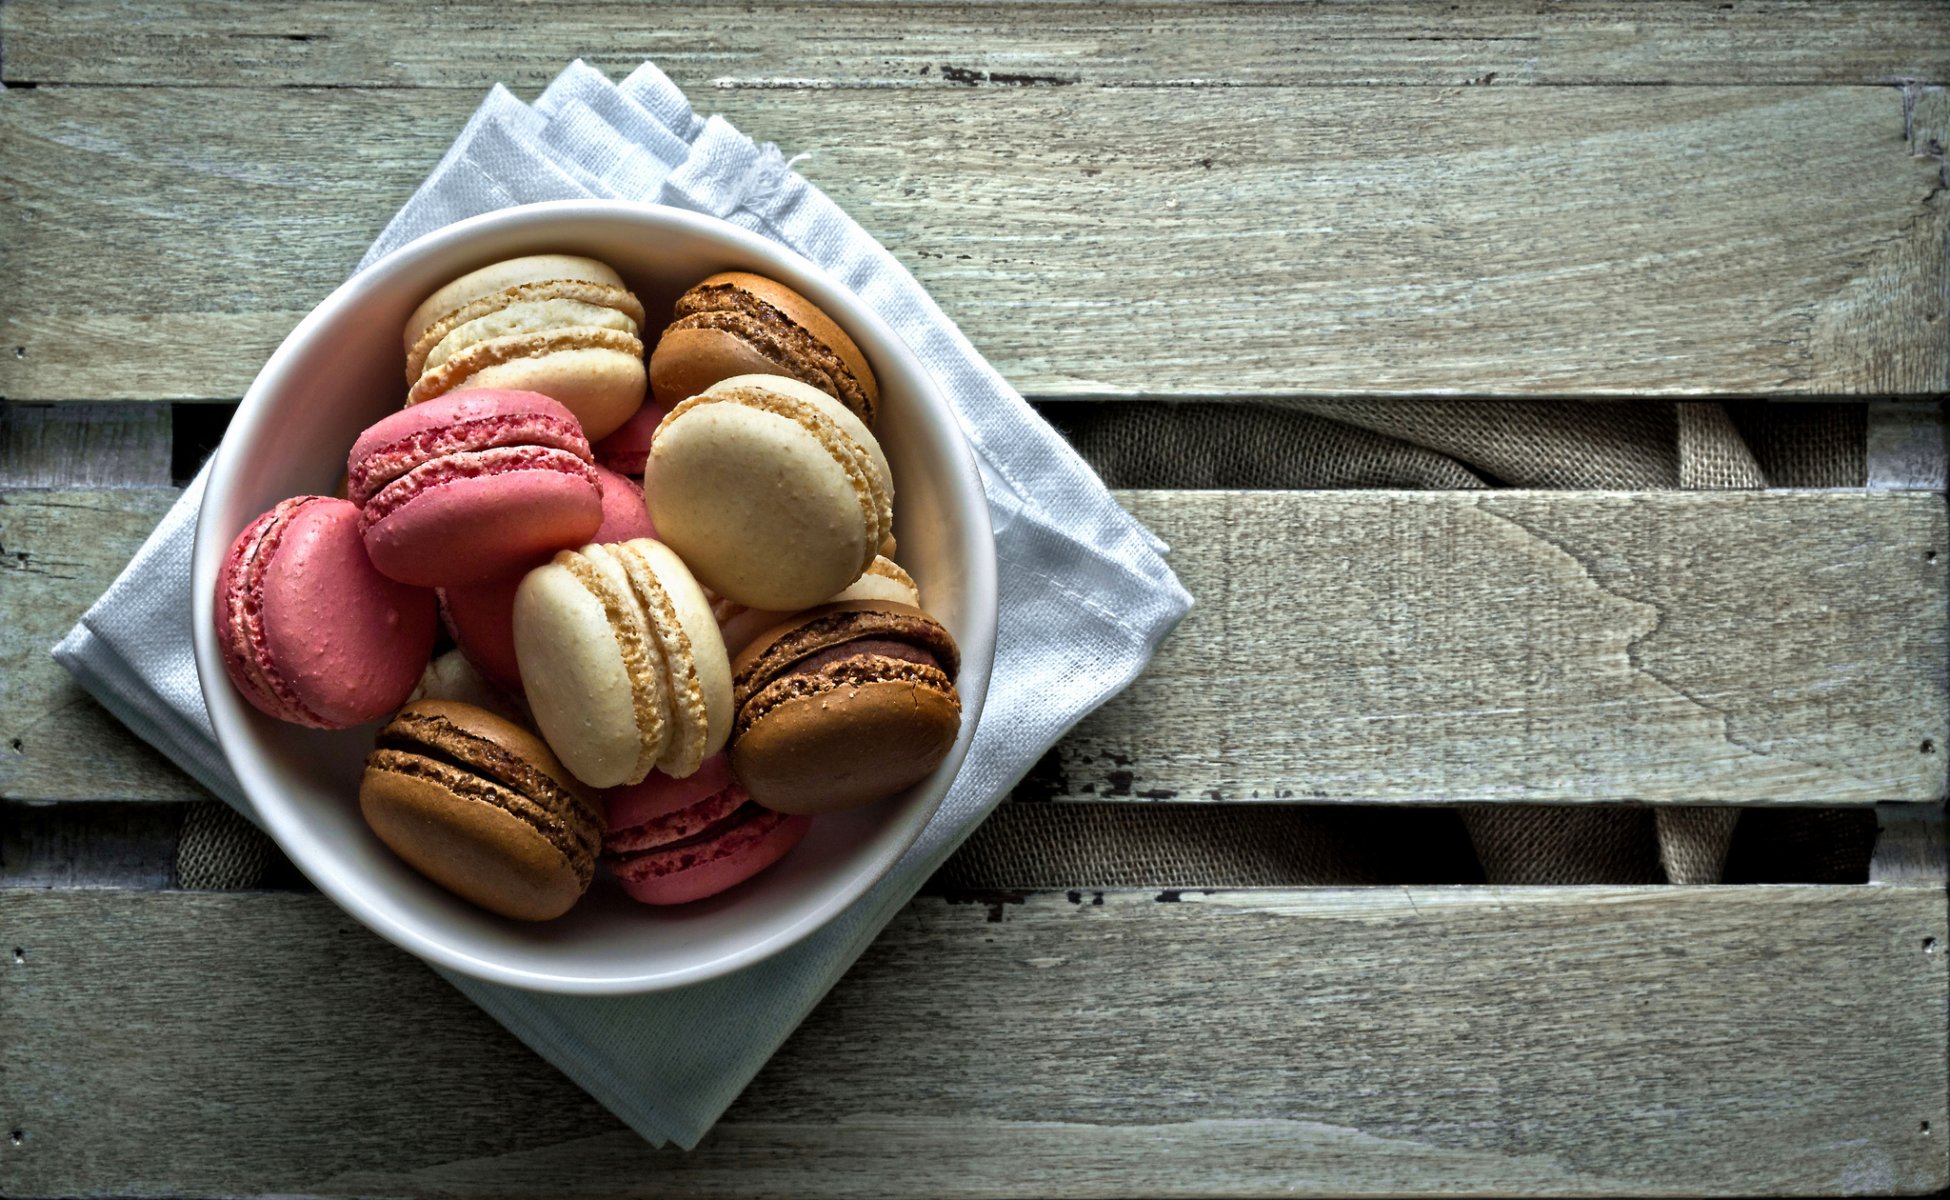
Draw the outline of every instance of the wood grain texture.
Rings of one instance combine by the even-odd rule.
[[[1261,86],[1287,84],[1511,85],[1561,83],[1882,83],[1950,78],[1950,16],[1939,3],[1801,1],[1730,5],[1643,5],[1620,2],[1546,6],[1509,0],[1437,5],[1391,2],[1358,5],[845,3],[807,7],[782,3],[693,5],[645,20],[639,6],[615,0],[527,8],[475,2],[405,10],[382,4],[144,2],[137,6],[68,0],[11,0],[0,13],[8,83],[412,86],[479,90],[497,81],[537,87],[578,54],[621,72],[651,58],[687,87],[778,87],[813,81],[843,87],[1100,86]]]
[[[1946,976],[1944,894],[1928,888],[1477,889],[1190,893],[1169,904],[1148,893],[1032,894],[988,907],[920,898],[901,913],[695,1152],[651,1151],[414,960],[368,934],[316,895],[0,891],[0,943],[21,953],[0,974],[8,1015],[0,1119],[22,1139],[0,1157],[0,1189],[9,1195],[635,1195],[702,1196],[1354,1194],[1842,1194],[1931,1191],[1946,1184]]]
[[[1056,768],[1027,784],[1042,799],[1411,802],[1495,801],[1849,804],[1941,798],[1950,738],[1946,515],[1939,496],[1895,493],[1610,493],[1119,492],[1120,500],[1175,548],[1170,560],[1199,603],[1139,681],[1060,743]],[[157,492],[12,494],[0,509],[0,544],[27,558],[0,578],[1,595],[28,618],[0,634],[9,680],[0,694],[0,736],[25,743],[0,759],[0,795],[16,799],[179,799],[197,793],[176,773],[141,769],[130,739],[77,694],[44,652],[115,574],[171,497]],[[66,720],[118,751],[101,759],[71,754]]]
[[[1876,806],[1877,836],[1869,868],[1869,881],[1874,884],[1942,887],[1950,876],[1950,861],[1946,855],[1946,824],[1943,806],[1934,804],[1889,804]]]
[[[172,426],[170,409],[167,405],[119,403],[50,405],[7,404],[0,407],[0,489],[141,486],[168,486],[171,482]]]
[[[1096,799],[1781,803],[1937,799],[1945,788],[1945,525],[1940,497],[1867,493],[1124,493],[1119,498],[1174,547],[1170,561],[1200,602],[1131,689],[1085,720],[1061,745],[1061,794]]]
[[[8,617],[0,627],[0,800],[180,800],[208,798],[202,789],[103,710],[49,656],[49,650],[112,582],[178,494],[171,488],[0,492],[0,608]]]
[[[1950,376],[1950,321],[1942,318],[1950,205],[1939,162],[1907,139],[1935,95],[1881,87],[1518,88],[1014,88],[901,91],[868,88],[736,89],[695,95],[753,136],[813,155],[801,167],[906,263],[1005,375],[1033,397],[1268,395],[1936,395]],[[45,88],[0,93],[0,224],[0,276],[13,282],[1,311],[0,395],[38,400],[235,398],[295,319],[335,286],[460,129],[478,93],[413,89]]]

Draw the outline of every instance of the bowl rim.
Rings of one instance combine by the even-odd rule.
[[[209,467],[209,479],[197,516],[191,562],[193,643],[200,687],[218,745],[241,787],[250,812],[312,884],[369,929],[425,961],[479,980],[552,994],[625,995],[666,990],[720,977],[773,956],[822,928],[882,880],[932,821],[967,756],[986,700],[996,641],[998,597],[993,527],[973,448],[939,384],[887,321],[823,268],[791,248],[714,216],[645,202],[589,199],[536,202],[482,213],[421,235],[354,273],[309,311],[280,342],[249,386]],[[295,804],[285,804],[252,750],[243,698],[230,686],[213,625],[215,577],[235,532],[218,531],[211,491],[236,474],[235,455],[275,414],[270,399],[302,345],[379,282],[481,235],[590,217],[638,219],[724,244],[726,249],[766,264],[856,336],[863,327],[918,385],[915,401],[938,416],[959,448],[944,488],[969,519],[980,549],[967,557],[963,591],[975,635],[960,644],[963,729],[947,758],[920,786],[925,794],[886,846],[816,906],[785,927],[742,947],[687,966],[628,974],[553,972],[518,967],[456,949],[427,930],[372,899],[367,889],[292,848],[311,840],[299,830]]]

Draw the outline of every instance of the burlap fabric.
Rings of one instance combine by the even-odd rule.
[[[1466,806],[1459,808],[1012,803],[1002,806],[941,869],[934,886],[958,890],[1476,882],[1573,884],[1795,880],[1841,882],[1864,878],[1873,837],[1873,815],[1856,812],[1663,808]],[[1234,404],[1111,403],[1049,405],[1043,409],[1113,488],[1678,489],[1863,486],[1867,478],[1864,411],[1859,404],[1348,400]],[[258,887],[280,858],[255,828],[213,803],[190,815],[177,858],[182,887]]]

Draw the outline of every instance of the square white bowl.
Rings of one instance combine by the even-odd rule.
[[[424,959],[470,976],[536,991],[589,994],[638,994],[698,982],[761,960],[813,932],[878,881],[915,839],[939,806],[971,742],[982,708],[994,651],[997,600],[994,544],[979,473],[955,416],[926,372],[886,322],[812,263],[779,245],[715,218],[658,206],[609,201],[561,201],[502,210],[456,223],[400,248],[346,281],[298,324],[254,379],[214,460],[198,521],[193,559],[194,643],[202,690],[220,743],[261,824],[319,889],[378,934]],[[420,301],[454,277],[496,261],[537,252],[587,255],[613,265],[646,305],[650,346],[680,293],[712,273],[740,268],[778,279],[819,305],[854,338],[875,369],[882,396],[876,431],[893,470],[899,559],[921,586],[925,604],[960,644],[963,727],[949,756],[934,774],[901,795],[861,809],[818,817],[804,840],[775,867],[715,898],[672,908],[644,907],[601,878],[567,917],[529,924],[497,917],[456,898],[409,869],[368,830],[357,808],[357,783],[376,727],[321,733],[259,714],[230,684],[215,640],[214,583],[230,542],[249,521],[287,496],[332,493],[356,434],[405,401],[401,326]]]

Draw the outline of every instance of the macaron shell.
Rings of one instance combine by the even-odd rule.
[[[591,443],[601,440],[622,425],[643,403],[647,385],[640,343],[634,351],[607,345],[566,345],[536,357],[519,357],[483,367],[453,384],[452,391],[486,388],[523,389],[551,396],[575,414]]]
[[[877,404],[879,396],[876,378],[864,355],[846,332],[821,309],[797,292],[770,278],[745,272],[725,272],[708,278],[697,286],[702,287],[724,284],[741,288],[780,311],[832,351],[847,367],[871,402]]]
[[[515,575],[503,579],[439,589],[440,614],[461,655],[493,683],[517,692],[522,688],[513,638],[513,599],[523,576]]]
[[[628,549],[645,559],[671,603],[688,642],[690,663],[697,682],[706,718],[702,741],[702,757],[718,755],[728,739],[733,719],[731,675],[729,657],[708,597],[683,560],[666,544],[649,538],[629,542]]]
[[[474,270],[441,287],[423,301],[405,322],[402,348],[410,353],[423,334],[440,319],[472,303],[503,292],[549,282],[579,282],[605,287],[624,288],[623,279],[608,265],[588,257],[564,255],[533,255],[502,261]],[[641,323],[640,311],[635,318]]]
[[[785,700],[757,719],[732,743],[730,754],[734,771],[758,803],[782,812],[815,815],[856,807],[882,799],[922,780],[942,762],[958,735],[962,716],[957,697],[914,681],[899,679],[836,687],[823,693]]]
[[[462,795],[431,780],[369,771],[362,781],[359,798],[362,814],[378,838],[413,868],[450,891],[490,911],[520,920],[548,920],[566,913],[585,890],[572,861],[531,826],[505,810]]]
[[[599,527],[602,517],[600,490],[592,483],[593,466],[551,457],[544,463],[489,473],[442,479],[435,463],[424,468],[428,485],[365,528],[365,548],[374,566],[390,578],[423,586],[452,586],[508,576],[558,548],[582,543]]]
[[[687,808],[694,808],[725,793],[737,783],[726,756],[720,753],[707,757],[689,777],[674,778],[661,772],[653,772],[640,783],[608,790],[601,796],[607,816],[607,827],[612,835],[660,821]],[[740,787],[730,798],[734,807],[746,799]],[[716,813],[712,820],[727,814],[727,809]]]
[[[826,603],[840,603],[852,601],[882,601],[920,608],[921,604],[917,586],[907,572],[883,554],[853,583],[829,599]]]
[[[812,821],[807,817],[767,812],[715,841],[698,847],[641,855],[611,867],[626,892],[641,903],[656,905],[687,903],[718,894],[754,876],[784,857],[804,836]]]
[[[855,580],[878,546],[880,530],[867,511],[880,497],[862,498],[869,485],[815,432],[788,416],[739,403],[713,400],[709,393],[667,417],[657,436],[645,482],[646,500],[653,523],[703,584],[730,600],[755,608],[790,611],[816,604]]]
[[[648,515],[641,487],[627,476],[598,465],[596,469],[601,495],[602,523],[589,540],[595,543],[615,543],[656,536],[655,528]]]
[[[819,389],[792,378],[773,375],[748,375],[730,377],[719,382],[725,394],[732,394],[742,389],[759,388],[793,397],[814,408],[839,427],[850,440],[861,448],[871,460],[889,506],[892,502],[894,488],[891,470],[878,440],[865,423],[842,403]]]
[[[668,410],[657,402],[646,402],[619,427],[594,446],[594,455],[599,465],[628,477],[639,480],[644,474],[655,431]]]
[[[639,742],[631,679],[611,629],[603,602],[563,567],[549,563],[530,572],[518,586],[513,609],[514,644],[527,697],[540,732],[561,761],[580,781],[594,787],[611,787],[630,782],[638,758]]]
[[[239,688],[258,708],[282,719],[329,728],[349,727],[382,717],[399,706],[412,691],[431,656],[435,624],[432,593],[391,580],[374,569],[358,537],[358,508],[348,502],[327,498],[297,498],[272,510],[281,514],[275,539],[262,548],[267,555],[250,569],[228,560],[220,576],[219,620],[242,604],[255,614],[255,644],[241,644],[235,635],[243,626],[236,619],[218,629],[226,645],[226,661],[253,662],[252,672],[269,680],[296,704],[295,711],[253,685]]]
[[[744,375],[776,373],[781,367],[748,341],[728,331],[716,329],[672,329],[662,334],[650,356],[647,372],[654,401],[667,410],[726,378]]]
[[[459,649],[451,649],[430,661],[409,699],[409,703],[430,699],[451,701],[473,705],[518,725],[532,726],[534,720],[516,690],[507,689],[491,680]]]

